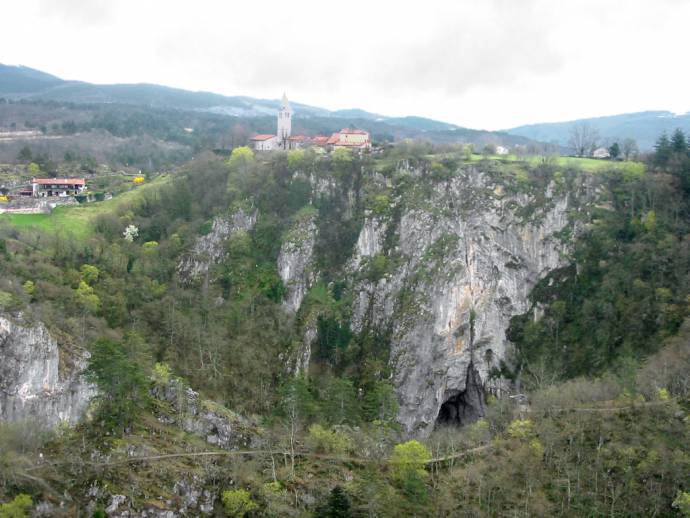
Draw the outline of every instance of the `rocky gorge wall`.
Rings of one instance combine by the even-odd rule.
[[[567,243],[557,235],[568,227],[574,231],[571,211],[585,210],[586,189],[569,193],[552,183],[540,193],[517,189],[508,182],[474,168],[462,170],[445,181],[419,181],[424,171],[409,169],[403,172],[419,185],[392,199],[390,210],[383,214],[367,213],[345,274],[350,281],[353,298],[351,328],[356,334],[370,328],[387,332],[390,337],[390,361],[400,406],[398,419],[409,435],[425,436],[432,431],[437,421],[467,424],[484,414],[484,393],[499,393],[506,383],[489,375],[509,356],[512,346],[505,336],[511,317],[529,310],[529,294],[536,282],[549,272],[566,264]],[[289,253],[281,253],[279,268],[284,282],[290,287],[287,305],[295,313],[304,294],[318,274],[305,279],[303,272],[312,271],[314,234],[301,240],[309,245],[298,249],[288,244]],[[304,343],[297,353],[298,372],[306,370],[316,332],[313,326],[306,326]],[[385,266],[385,273],[374,280],[368,273],[374,260]],[[317,232],[312,225],[301,229],[307,234]]]
[[[198,238],[190,251],[182,257],[178,264],[178,273],[183,280],[190,281],[207,276],[211,267],[222,261],[226,253],[225,244],[228,238],[238,232],[248,232],[255,226],[257,218],[257,211],[245,211],[241,209],[228,216],[218,216],[213,219],[211,229],[209,233]]]
[[[371,173],[366,188],[386,192],[387,206],[365,211],[358,237],[341,273],[351,299],[349,326],[355,334],[374,328],[389,337],[391,378],[400,404],[398,419],[409,435],[425,436],[438,421],[466,425],[483,414],[485,392],[501,393],[506,383],[490,375],[510,356],[511,346],[505,334],[511,318],[530,309],[528,296],[537,281],[552,270],[564,265],[569,245],[558,235],[566,228],[573,230],[572,212],[586,210],[588,189],[564,187],[552,182],[539,193],[532,188],[516,188],[515,181],[469,165],[442,179],[430,178],[428,172],[402,164],[393,178]],[[31,325],[6,318],[0,319],[0,357],[7,359],[0,367],[0,420],[14,420],[41,414],[52,424],[60,421],[77,422],[95,391],[77,374],[85,367],[86,353],[75,355],[71,369],[59,372],[60,358],[57,344],[41,324]],[[301,339],[285,362],[287,371],[297,374],[308,371],[317,334],[317,312],[301,308],[310,290],[319,280],[316,254],[320,213],[314,206],[300,211],[286,227],[275,266],[286,290],[282,308],[295,319]],[[241,210],[214,219],[209,233],[200,237],[178,263],[178,272],[183,281],[208,280],[211,267],[225,259],[227,239],[237,232],[251,232],[260,214]],[[324,188],[313,185],[313,196],[344,196],[352,206],[347,212],[354,215],[354,193],[339,194],[334,187]],[[374,263],[378,273],[371,275]]]
[[[18,421],[31,419],[51,427],[62,422],[73,424],[79,421],[88,407],[90,399],[96,394],[95,387],[87,382],[82,375],[88,358],[88,353],[84,351],[72,351],[61,358],[61,352],[57,342],[42,323],[27,323],[20,317],[12,317],[0,314],[0,408],[0,421]]]
[[[435,186],[427,198],[412,206],[403,207],[399,222],[370,215],[366,220],[356,247],[353,269],[360,269],[365,260],[384,251],[384,235],[395,232],[397,244],[387,252],[392,265],[384,276],[376,281],[363,280],[356,285],[352,322],[353,330],[358,331],[369,325],[390,330],[393,379],[400,403],[399,420],[409,434],[424,436],[431,432],[437,420],[465,424],[484,414],[484,391],[501,391],[501,380],[490,381],[490,372],[506,359],[511,345],[505,336],[511,317],[529,310],[528,296],[535,283],[550,271],[563,265],[566,246],[556,235],[569,224],[568,212],[572,207],[572,194],[555,194],[552,184],[539,204],[527,193],[507,193],[504,185],[489,175],[472,169]]]

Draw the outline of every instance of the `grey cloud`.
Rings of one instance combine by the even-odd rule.
[[[527,16],[522,19],[509,19],[497,12],[495,20],[485,24],[478,24],[472,19],[460,19],[448,22],[438,28],[431,37],[416,42],[413,36],[408,44],[396,49],[388,48],[369,63],[366,72],[368,78],[383,88],[395,91],[406,91],[414,89],[434,90],[449,93],[459,94],[475,87],[509,85],[519,76],[542,75],[557,71],[563,62],[559,52],[550,44],[548,31],[542,26],[530,23]]]
[[[222,30],[211,28],[200,33],[171,33],[161,40],[157,53],[164,59],[183,62],[186,58],[205,63],[246,91],[268,87],[307,90],[337,90],[354,83],[389,94],[400,94],[420,89],[460,94],[476,87],[511,84],[518,77],[548,74],[557,70],[564,61],[550,41],[549,23],[544,23],[543,15],[552,14],[542,1],[522,2],[496,0],[483,5],[480,16],[471,5],[452,6],[429,14],[418,21],[409,16],[399,23],[393,9],[386,19],[363,20],[354,25],[351,20],[343,20],[341,24],[300,24],[292,31],[281,31],[275,21],[262,21],[260,25]],[[418,6],[406,12],[414,14]]]
[[[48,16],[63,22],[81,26],[87,26],[100,25],[106,23],[110,18],[112,14],[112,3],[107,0],[38,0],[38,7],[39,15]]]

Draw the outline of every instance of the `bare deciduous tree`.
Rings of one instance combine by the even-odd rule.
[[[572,127],[570,131],[569,145],[575,149],[577,155],[582,156],[589,155],[596,147],[599,137],[597,129],[587,122],[580,122]]]
[[[628,160],[636,157],[639,152],[638,146],[636,140],[632,138],[627,138],[622,141],[622,153],[625,159]]]

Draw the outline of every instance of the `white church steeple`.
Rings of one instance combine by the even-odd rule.
[[[285,93],[284,92],[278,114],[277,125],[277,135],[280,145],[283,149],[287,149],[287,140],[291,135],[291,118],[293,112]]]

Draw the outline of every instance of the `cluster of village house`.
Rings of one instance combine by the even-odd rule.
[[[3,188],[0,192],[0,214],[11,212],[16,213],[46,213],[56,206],[67,203],[74,203],[75,197],[81,194],[88,198],[86,182],[85,178],[33,178],[30,185],[18,189],[11,194],[1,194],[10,190]]]
[[[289,150],[309,146],[325,148],[371,149],[370,133],[360,129],[346,128],[329,136],[320,135],[311,137],[303,135],[293,135],[291,126],[293,111],[284,93],[277,117],[277,130],[276,135],[260,134],[253,136],[250,140],[254,149],[259,151],[282,150]]]
[[[84,178],[32,178],[31,188],[22,188],[17,192],[18,196],[39,198],[52,197],[67,197],[81,194],[86,188],[86,182]]]

